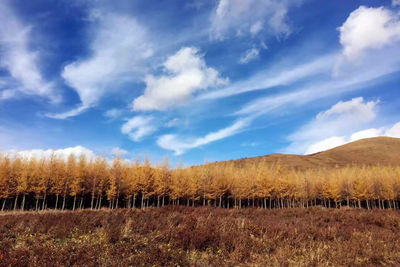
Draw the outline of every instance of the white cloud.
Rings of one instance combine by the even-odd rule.
[[[55,103],[60,102],[61,98],[56,92],[52,83],[45,81],[40,69],[39,53],[30,48],[31,42],[32,26],[22,23],[6,3],[6,1],[1,1],[0,6],[0,67],[6,70],[10,76],[7,82],[0,84],[0,99],[8,99],[22,95],[34,95],[49,99]]]
[[[165,124],[165,127],[173,127],[177,125],[180,121],[178,118],[175,118],[169,121]]]
[[[165,70],[169,74],[158,77],[150,75],[145,78],[146,88],[144,94],[133,101],[133,110],[164,110],[172,106],[186,103],[192,96],[196,92],[214,86],[226,84],[228,80],[220,78],[218,71],[213,68],[207,66],[204,60],[203,56],[199,55],[199,51],[195,48],[191,47],[185,47],[180,49],[177,53],[169,57],[164,63]]]
[[[350,142],[355,141],[366,138],[370,138],[380,136],[385,135],[385,129],[383,128],[372,128],[364,130],[363,130],[352,134],[350,137]]]
[[[59,158],[66,160],[72,154],[77,157],[81,157],[79,156],[84,155],[89,159],[93,159],[95,157],[95,153],[91,150],[82,146],[77,146],[73,147],[69,147],[62,149],[49,149],[45,150],[41,149],[23,150],[19,151],[15,150],[10,150],[6,151],[6,154],[10,156],[18,156],[28,158],[35,157],[36,159],[49,158],[53,155]]]
[[[246,64],[253,60],[257,59],[259,56],[259,50],[255,48],[251,48],[253,49],[249,49],[240,57],[239,62],[241,64]]]
[[[153,123],[152,125],[154,118],[150,116],[135,116],[127,121],[126,123],[122,125],[121,130],[122,133],[128,135],[133,141],[138,142],[144,138],[146,136],[151,134],[156,131],[157,128],[156,128]]]
[[[252,36],[254,36],[258,34],[263,28],[263,23],[262,21],[258,21],[254,23],[250,28],[250,32]]]
[[[137,22],[134,18],[127,16],[107,13],[98,15],[94,17],[94,37],[90,45],[91,55],[87,58],[73,62],[65,66],[62,73],[62,76],[68,85],[76,91],[80,98],[81,102],[80,106],[70,111],[59,114],[49,114],[49,117],[62,119],[77,115],[83,111],[97,104],[100,99],[107,93],[118,88],[120,84],[130,81],[136,81],[146,70],[145,60],[152,56],[153,52],[146,29]]]
[[[104,116],[112,120],[118,118],[122,116],[124,112],[124,110],[122,109],[113,108],[113,109],[108,110],[102,114],[104,115]]]
[[[358,57],[363,54],[364,51],[368,49],[378,49],[397,41],[400,40],[400,14],[394,12],[384,7],[374,8],[369,8],[361,5],[357,10],[353,11],[342,26],[339,28],[340,34],[340,42],[343,47],[343,53],[346,58],[351,60]]]
[[[311,154],[326,150],[345,144],[346,142],[343,137],[339,137],[336,136],[332,137],[331,137],[310,145],[305,154]]]
[[[400,138],[400,122],[397,123],[389,129],[388,128],[385,132],[385,135],[391,137],[395,137]]]
[[[129,154],[129,152],[128,151],[118,147],[116,147],[112,148],[112,152],[111,150],[112,155],[117,156],[123,156]]]
[[[400,6],[400,0],[392,0],[392,5],[395,6]]]
[[[240,132],[247,126],[248,126],[251,120],[250,118],[244,118],[238,120],[230,126],[219,130],[214,132],[209,133],[203,137],[191,138],[184,137],[173,134],[162,135],[158,138],[157,143],[161,148],[168,150],[174,151],[176,155],[180,155],[184,153],[188,150],[202,146],[212,142],[226,138],[236,134]]]
[[[211,28],[210,35],[212,39],[222,40],[231,35],[250,35],[254,37],[262,32],[280,36],[288,36],[291,31],[290,27],[287,22],[287,13],[290,5],[299,2],[297,1],[259,0],[219,0],[218,4],[211,18]]]
[[[346,136],[348,136],[356,130],[360,130],[373,121],[376,117],[378,101],[371,101],[367,102],[361,97],[351,99],[352,100],[343,102],[341,101],[334,105],[329,109],[320,113],[311,121],[299,129],[287,138],[292,142],[286,150],[286,151],[292,153],[313,153],[342,144],[347,142]],[[366,135],[371,133],[363,132],[365,133],[359,133],[358,136]],[[357,138],[356,134],[353,138]]]
[[[351,142],[366,138],[371,138],[381,136],[393,137],[400,138],[400,121],[391,127],[372,128],[359,131],[354,133],[349,136],[340,136],[342,137],[335,136],[327,138],[321,141],[315,143],[309,146],[305,154],[310,154],[318,152],[323,151]]]
[[[351,100],[343,102],[341,101],[334,105],[329,109],[323,112],[320,112],[311,122],[304,126],[292,136],[293,139],[302,140],[314,140],[326,136],[343,134],[350,129],[354,129],[358,126],[362,126],[374,120],[376,116],[376,107],[379,101],[373,101],[365,102],[362,96]]]

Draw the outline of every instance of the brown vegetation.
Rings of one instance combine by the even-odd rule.
[[[353,266],[400,265],[400,213],[396,211],[371,211],[356,209],[327,209],[323,208],[270,210],[258,209],[235,209],[176,207],[162,207],[143,210],[124,209],[92,211],[88,210],[76,211],[58,211],[3,213],[0,217],[0,266],[134,266],[213,266],[217,265],[268,266]]]

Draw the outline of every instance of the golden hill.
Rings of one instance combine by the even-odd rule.
[[[234,160],[235,164],[241,166],[254,163],[258,163],[262,161],[272,165],[280,163],[279,164],[288,168],[293,169],[302,170],[316,168],[321,168],[341,167],[349,165],[385,165],[400,166],[400,138],[380,137],[361,139],[326,151],[308,155],[274,154],[264,156]]]

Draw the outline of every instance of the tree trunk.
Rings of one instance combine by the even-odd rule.
[[[75,210],[76,204],[76,194],[74,197],[73,208],[73,212]]]
[[[97,209],[99,200],[99,195],[96,196],[98,197],[95,197],[96,200],[94,204],[94,209]]]
[[[23,198],[21,206],[22,211],[24,211],[25,203],[26,194],[24,192],[23,197]]]
[[[165,196],[163,194],[162,201],[162,206],[164,206],[165,202],[164,203],[165,199]]]
[[[46,202],[46,196],[47,196],[45,193],[42,205],[42,210],[46,209],[45,208]]]
[[[80,204],[79,209],[82,209],[83,201],[83,195],[80,200]]]
[[[59,194],[56,194],[56,199],[55,208],[57,211],[58,206]]]
[[[36,206],[35,210],[38,211],[38,198],[36,198]]]
[[[91,211],[93,208],[95,195],[93,191],[92,195],[91,204]]]
[[[4,211],[5,206],[6,202],[7,199],[4,199],[3,202],[1,211]]]
[[[102,203],[102,196],[99,196],[98,209],[101,209]]]
[[[17,208],[18,196],[18,195],[17,193],[14,203],[14,212]]]
[[[63,198],[62,210],[66,209],[65,208],[66,196],[67,195],[64,195]]]

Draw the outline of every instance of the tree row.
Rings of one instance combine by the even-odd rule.
[[[148,160],[127,162],[117,156],[110,164],[105,158],[99,157],[89,160],[83,155],[79,157],[71,156],[66,160],[54,156],[42,159],[0,156],[0,210],[10,210],[81,209],[85,208],[98,209],[103,207],[114,208],[145,208],[151,206],[179,205],[198,206],[216,206],[226,208],[235,208],[254,207],[270,209],[279,208],[309,207],[318,205],[330,208],[345,206],[372,209],[399,208],[400,190],[400,167],[380,166],[351,166],[343,168],[319,169],[300,171],[285,169],[278,164],[272,166],[262,162],[238,167],[232,162],[204,165],[185,168],[181,166],[171,169],[167,160],[160,164],[152,165]]]

